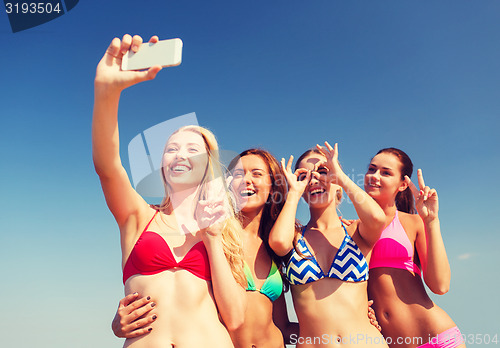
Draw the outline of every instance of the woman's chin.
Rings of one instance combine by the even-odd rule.
[[[311,208],[322,208],[329,205],[330,204],[334,203],[333,200],[329,199],[328,195],[324,194],[314,195],[309,197],[306,201]]]
[[[248,200],[243,201],[245,202],[239,202],[238,204],[238,208],[240,212],[244,214],[248,214],[261,210],[264,206],[264,204],[256,203],[257,202],[252,202]]]
[[[192,180],[186,179],[176,178],[168,181],[169,186],[172,193],[176,193],[184,191],[191,190],[198,188],[200,185],[200,181],[194,182]]]

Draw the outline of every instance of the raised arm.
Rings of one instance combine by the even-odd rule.
[[[415,198],[417,211],[422,221],[418,221],[419,226],[417,231],[416,244],[417,251],[420,259],[425,282],[432,292],[438,294],[445,294],[449,289],[451,277],[451,271],[440,229],[440,224],[438,216],[439,205],[437,191],[425,185],[421,168],[417,172],[419,186],[419,190],[408,177],[404,177],[410,187]]]
[[[311,172],[305,169],[297,169],[295,173],[293,173],[291,168],[293,160],[293,156],[290,156],[289,160],[285,168],[285,159],[281,159],[281,165],[287,180],[289,188],[284,206],[281,211],[270,232],[269,239],[269,244],[276,254],[282,257],[288,254],[293,247],[293,241],[295,234],[295,217],[298,203],[309,181],[311,174]]]
[[[370,245],[374,245],[379,238],[382,231],[385,225],[385,214],[379,205],[363,190],[350,179],[343,171],[338,161],[338,144],[335,144],[333,148],[327,141],[324,146],[317,145],[318,150],[322,152],[327,159],[326,165],[329,171],[328,179],[341,186],[344,190],[353,204],[359,218],[360,222],[358,226],[361,237]]]
[[[162,68],[158,66],[151,68],[147,71],[121,71],[121,62],[123,55],[130,50],[137,51],[142,43],[142,37],[125,35],[122,40],[117,38],[113,39],[105,54],[97,66],[94,88],[95,95],[92,128],[92,142],[93,158],[95,169],[100,178],[101,184],[108,206],[121,229],[126,223],[130,223],[129,216],[146,211],[147,204],[132,187],[126,172],[122,165],[119,153],[119,140],[117,114],[120,95],[125,88],[145,80],[153,79]],[[159,37],[153,37],[149,42],[157,42]],[[137,221],[142,219],[132,219]]]

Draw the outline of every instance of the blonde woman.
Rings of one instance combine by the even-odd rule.
[[[123,277],[126,295],[146,293],[155,299],[153,312],[157,315],[156,329],[141,337],[132,338],[125,340],[125,347],[233,347],[227,329],[235,330],[242,324],[246,305],[245,294],[246,285],[239,232],[240,226],[233,214],[228,201],[213,184],[221,172],[218,162],[217,143],[212,133],[202,127],[194,126],[183,127],[170,136],[166,144],[162,161],[162,177],[165,188],[165,197],[159,206],[150,206],[133,188],[120,160],[117,116],[120,94],[126,88],[143,81],[153,79],[162,67],[156,66],[144,71],[121,71],[120,66],[123,55],[130,50],[137,51],[143,40],[138,36],[125,35],[122,40],[114,38],[98,65],[95,80],[95,99],[92,131],[93,157],[96,171],[99,176],[107,204],[119,227],[122,252]],[[153,36],[149,42],[156,43],[159,37]]]

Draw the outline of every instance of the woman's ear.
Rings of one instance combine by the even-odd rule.
[[[399,192],[401,192],[405,191],[408,187],[408,183],[404,180],[403,180],[399,188],[398,189]]]
[[[339,188],[336,192],[337,203],[338,202],[340,202],[342,200],[343,192],[342,188]]]

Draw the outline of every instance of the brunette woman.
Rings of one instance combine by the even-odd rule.
[[[325,141],[325,147],[319,146],[315,149],[306,151],[297,161],[295,173],[291,169],[293,156],[286,166],[283,158],[282,163],[289,185],[289,190],[286,202],[270,234],[270,245],[278,255],[286,258],[286,274],[291,286],[292,296],[300,327],[300,334],[294,340],[298,347],[336,347],[340,344],[344,347],[387,347],[379,331],[371,324],[366,315],[368,266],[371,249],[379,237],[384,225],[385,218],[381,208],[343,172],[338,162],[338,154],[337,143],[333,148]],[[353,203],[360,219],[346,228],[337,215],[337,207],[342,197],[342,191],[345,191]],[[298,234],[295,228],[295,216],[298,202],[302,196],[309,206],[311,219]]]
[[[396,148],[387,148],[379,151],[371,160],[364,180],[365,190],[380,206],[386,215],[386,226],[379,240],[374,247],[370,264],[369,296],[374,300],[374,305],[384,336],[391,347],[425,347],[452,348],[465,346],[459,330],[451,318],[429,298],[424,287],[424,282],[433,293],[444,294],[449,290],[451,272],[441,233],[438,212],[438,196],[436,190],[426,186],[421,169],[417,172],[419,189],[410,180],[413,169],[412,162],[406,153]],[[414,198],[418,214],[415,215]]]

